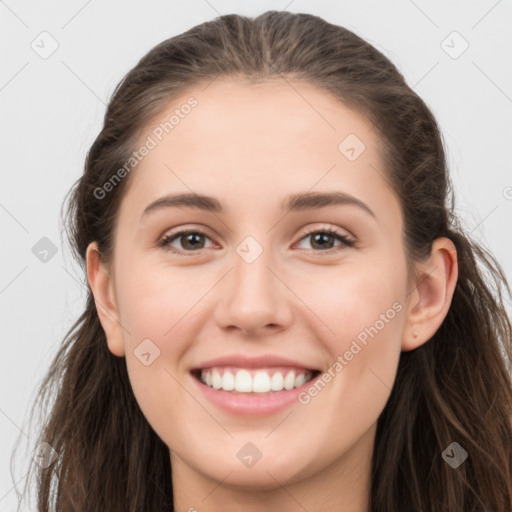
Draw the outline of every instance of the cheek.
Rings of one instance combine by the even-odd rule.
[[[187,323],[188,316],[194,314],[194,307],[212,286],[204,273],[194,272],[192,266],[172,269],[163,265],[156,265],[142,261],[137,264],[125,265],[124,280],[120,272],[118,276],[119,302],[119,311],[123,324],[130,333],[133,343],[140,342],[141,336],[165,342],[166,339],[175,338],[182,324]]]
[[[381,400],[380,387],[386,394],[393,385],[401,349],[402,332],[404,324],[403,279],[381,267],[365,268],[346,268],[324,280],[325,286],[320,287],[312,281],[305,284],[303,296],[307,297],[307,304],[317,315],[315,322],[317,332],[322,332],[322,342],[328,350],[332,363],[337,361],[342,365],[334,367],[334,372],[344,376],[339,381],[345,389],[344,393],[350,389],[358,395],[366,394],[365,399],[371,402],[374,396]]]
[[[326,436],[339,431],[339,425],[345,425],[347,438],[340,439],[340,444],[349,439],[354,440],[376,422],[389,397],[395,377],[401,349],[401,336],[404,320],[402,298],[398,286],[383,274],[358,273],[353,272],[350,276],[346,274],[330,283],[329,288],[321,293],[309,293],[308,297],[312,310],[320,312],[322,322],[330,327],[321,340],[330,354],[331,363],[325,377],[325,390],[318,392],[318,398],[311,398],[312,407],[320,411],[330,411],[324,426]]]
[[[195,310],[194,305],[209,290],[205,279],[193,278],[191,274],[178,269],[160,268],[141,262],[140,267],[132,263],[126,274],[118,273],[119,287],[119,308],[125,343],[127,367],[132,388],[137,401],[147,421],[162,439],[177,439],[184,428],[179,413],[187,408],[187,396],[183,391],[179,364],[188,348],[196,326],[193,320]]]
[[[400,302],[403,294],[400,278],[395,275],[391,275],[384,269],[373,270],[366,268],[358,268],[354,265],[322,276],[318,274],[307,279],[302,279],[300,294],[306,298],[306,303],[328,330],[332,339],[343,341],[355,338],[367,328],[376,325],[378,331],[390,330],[387,325],[394,322],[399,310],[403,309]],[[361,337],[364,342],[364,333]]]

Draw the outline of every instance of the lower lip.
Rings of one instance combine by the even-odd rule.
[[[204,396],[215,405],[222,409],[231,413],[247,416],[264,416],[276,413],[288,407],[295,402],[298,402],[298,395],[314,383],[320,374],[311,380],[298,387],[291,390],[284,390],[267,393],[269,394],[245,393],[236,394],[229,391],[214,389],[203,383],[193,375],[191,374],[192,379],[196,382]]]

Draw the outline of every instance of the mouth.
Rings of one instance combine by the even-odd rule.
[[[275,393],[297,389],[316,378],[322,371],[311,369],[286,367],[248,368],[228,366],[218,366],[220,367],[198,368],[194,369],[190,372],[194,378],[202,384],[214,390],[223,391],[233,395],[258,396],[271,395]]]

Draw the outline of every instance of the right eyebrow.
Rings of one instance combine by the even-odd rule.
[[[210,211],[216,213],[222,213],[223,209],[221,203],[215,198],[209,196],[190,193],[183,193],[181,194],[169,195],[159,198],[147,206],[144,210],[142,216],[145,216],[151,212],[164,208],[179,207],[187,207]]]

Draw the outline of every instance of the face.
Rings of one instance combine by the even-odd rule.
[[[175,101],[145,129],[141,142],[149,136],[157,143],[134,169],[120,207],[112,263],[108,270],[108,315],[101,316],[111,352],[125,357],[134,394],[148,422],[170,449],[172,465],[187,474],[197,474],[236,486],[255,489],[276,487],[276,481],[297,482],[356,460],[369,460],[377,422],[393,385],[404,337],[408,293],[405,252],[402,240],[403,220],[398,199],[385,181],[379,136],[363,117],[313,85],[280,81],[251,84],[240,81],[216,79],[211,85],[193,88]],[[167,134],[153,131],[193,96],[198,102]],[[212,197],[213,203],[179,204],[158,200],[181,193]],[[209,367],[213,386],[225,385],[228,390],[213,388],[199,381],[198,374]],[[235,379],[238,391],[229,391]]]

